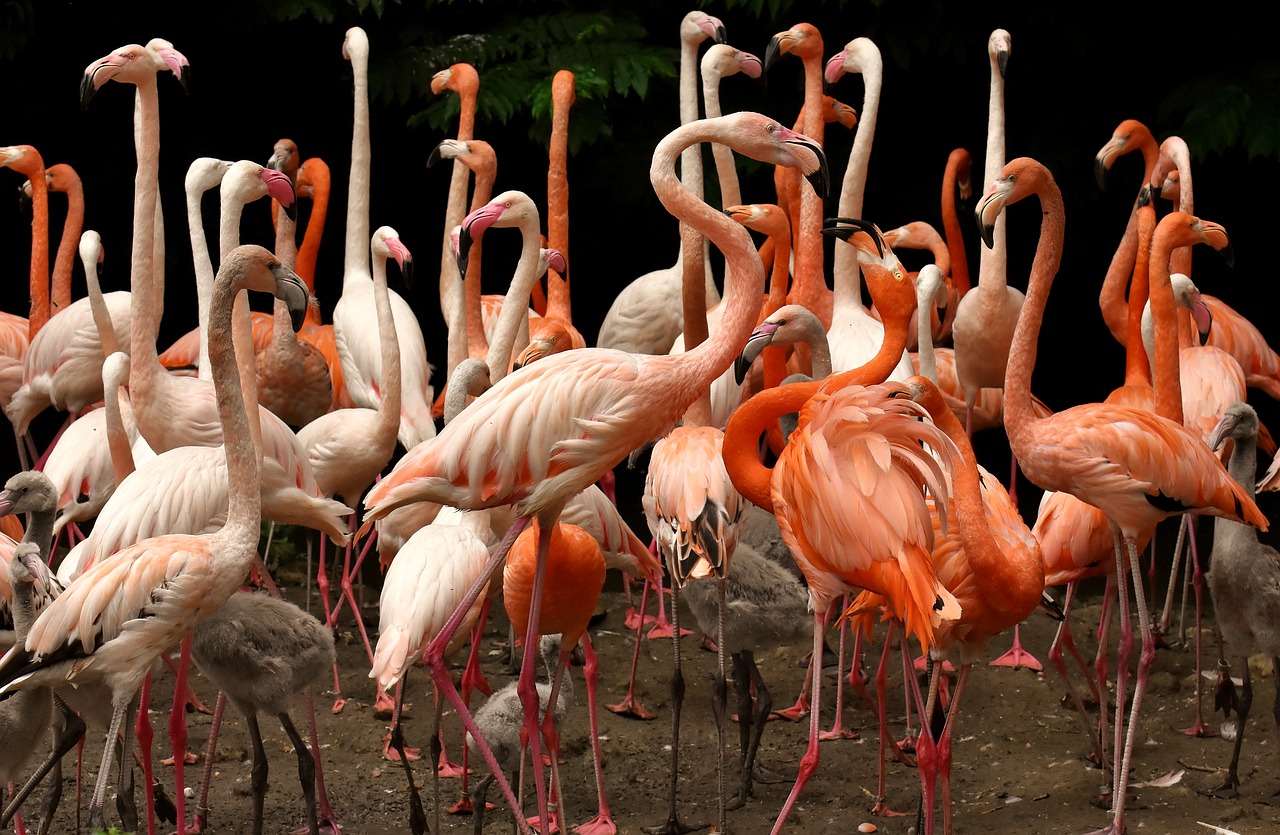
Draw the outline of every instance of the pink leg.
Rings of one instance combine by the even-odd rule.
[[[666,614],[665,599],[664,594],[671,594],[670,590],[660,587],[658,597],[659,612],[653,627],[648,633],[646,637],[651,640],[664,638],[669,639],[673,637],[672,625]],[[682,628],[681,637],[692,634],[692,630]]]
[[[383,757],[390,761],[400,761],[402,751],[405,759],[411,761],[417,761],[421,759],[421,749],[405,745],[403,739],[394,740],[395,730],[393,726],[388,731],[384,739]],[[396,682],[395,695],[393,699],[393,708],[392,719],[393,725],[402,712],[403,706],[403,689],[404,681],[403,677]]]
[[[139,696],[139,707],[135,731],[138,741],[144,780],[144,800],[146,811],[148,835],[155,835],[155,813],[154,800],[150,788],[153,782],[152,751],[154,733],[149,717],[149,704],[151,685],[151,675],[148,673],[144,680]],[[175,692],[181,693],[181,689]]]
[[[332,809],[326,789],[322,763],[322,750],[318,736],[317,722],[313,694],[309,686],[303,692],[308,718],[310,740],[315,766],[316,798],[319,811],[318,818],[319,830],[324,835],[341,835],[342,828],[338,823]]]
[[[842,724],[844,679],[840,672],[843,668],[846,655],[845,651],[848,628],[848,620],[841,622],[838,627],[840,631],[838,660],[836,679],[836,690],[835,717],[831,729],[819,735],[821,741],[856,738],[858,734],[844,729]],[[848,595],[842,598],[842,609],[848,605]]]
[[[796,701],[791,707],[772,711],[769,718],[781,718],[790,721],[798,721],[809,713],[811,707],[809,697],[814,663],[814,659],[811,654],[801,689]]]
[[[772,830],[772,835],[777,835],[782,829],[804,786],[816,770],[820,759],[819,748],[819,733],[820,691],[822,672],[821,660],[823,649],[826,621],[826,606],[819,606],[814,608],[814,630],[813,651],[811,668],[813,709],[810,714],[810,736],[807,750],[800,763],[796,782],[776,820]]]
[[[1024,649],[1020,640],[1020,626],[1015,624],[1013,643],[1012,647],[1002,655],[989,663],[989,666],[1010,667],[1016,670],[1025,668],[1037,672],[1043,671],[1043,665],[1030,653]]]
[[[207,715],[211,715],[212,711],[200,700],[188,683],[185,689],[185,705],[199,712]],[[167,653],[162,653],[160,657],[165,663],[177,679],[178,673],[178,666],[170,657]],[[188,758],[188,764],[193,763],[194,759]],[[169,765],[168,761],[164,761],[164,764]]]
[[[1217,733],[1203,722],[1202,697],[1202,613],[1203,579],[1196,542],[1196,519],[1189,514],[1185,516],[1189,527],[1189,537],[1192,565],[1192,586],[1194,591],[1196,612],[1195,666],[1196,714],[1192,725],[1182,731],[1185,734],[1198,737],[1214,737]]]
[[[15,830],[15,835],[26,835],[25,825],[22,816],[20,812],[15,812],[13,819]],[[15,794],[16,790],[14,782],[10,780],[7,785],[8,794],[11,798]]]
[[[897,751],[898,757],[903,756],[888,728],[885,704],[887,696],[887,666],[892,644],[894,622],[890,621],[886,631],[882,653],[875,678],[877,719],[879,728],[878,753],[878,784],[876,801],[871,811],[873,815],[892,816],[903,816],[908,813],[896,811],[887,806],[885,801],[886,787],[886,746],[892,744]]]
[[[336,621],[336,609],[332,606],[330,596],[330,584],[326,562],[327,540],[326,536],[321,536],[319,543],[319,554],[317,574],[317,586],[325,617],[325,622],[331,629]],[[346,701],[342,694],[339,669],[335,658],[333,669],[334,690],[335,698],[332,709],[333,714],[340,714],[345,707]]]
[[[635,695],[634,689],[640,651],[641,634],[644,624],[644,620],[641,616],[633,627],[636,631],[635,640],[627,693],[623,700],[615,704],[606,705],[606,709],[616,714],[633,717],[644,720],[651,720],[656,717],[641,705]],[[646,606],[651,584],[646,580],[641,594],[640,611],[644,612]]]
[[[188,833],[204,833],[207,827],[209,813],[208,798],[218,737],[227,701],[224,693],[219,692],[216,702],[205,753],[205,760],[202,772],[201,789],[191,824],[188,828]]]
[[[175,687],[175,696],[168,727],[174,756],[176,805],[177,811],[177,835],[184,835],[186,826],[185,811],[185,775],[187,734],[184,693],[187,687],[187,675],[190,664],[193,638],[189,635],[182,640]]]
[[[922,791],[922,812],[924,824],[924,835],[932,835],[936,788],[941,765],[941,757],[938,744],[932,737],[931,720],[940,678],[946,674],[936,664],[930,672],[928,700],[921,703],[918,687],[912,677],[912,688],[915,693],[921,716],[921,729],[916,744],[916,758]]]
[[[960,700],[964,686],[971,669],[971,664],[962,664],[952,694],[944,728],[938,747],[941,783],[941,800],[945,835],[952,835],[951,805],[951,790],[952,738],[955,723],[958,717]]]
[[[463,699],[469,704],[472,690],[477,690],[487,697],[492,695],[492,689],[484,675],[480,665],[479,652],[482,641],[483,630],[489,616],[492,604],[492,598],[487,598],[482,605],[480,614],[472,630],[468,659],[462,675],[460,691]]]
[[[547,558],[554,521],[539,520],[538,535],[538,546],[533,584],[531,589],[529,618],[524,639],[524,651],[517,691],[521,702],[524,719],[522,731],[522,746],[527,745],[530,752],[539,820],[549,822],[546,776],[542,759],[538,717],[539,711],[539,700],[536,688],[536,673],[538,662],[537,648],[540,641],[540,623],[542,599],[544,593]],[[554,710],[548,709],[548,715],[554,715]]]
[[[467,706],[452,683],[444,656],[444,651],[456,633],[464,617],[484,588],[488,578],[501,564],[515,539],[530,522],[530,517],[518,517],[492,552],[488,562],[479,575],[479,579],[467,590],[458,606],[437,635],[429,644],[424,656],[426,665],[432,676],[435,687],[452,704],[467,732],[471,734],[514,815],[518,829],[526,835],[532,835],[532,831],[526,823],[518,801],[496,757],[477,726]]]
[[[1107,648],[1110,642],[1112,601],[1116,598],[1118,584],[1114,573],[1107,576],[1102,600],[1097,637],[1097,652],[1094,665],[1095,673],[1098,682],[1099,704],[1099,724],[1098,737],[1103,756],[1102,766],[1105,770],[1110,768],[1108,757],[1108,693],[1107,682],[1109,678]]]
[[[864,635],[863,630],[859,629],[854,632],[854,644],[847,682],[862,699],[870,711],[875,709],[875,703],[866,688],[866,680],[862,670]]]
[[[1075,586],[1074,582],[1068,584],[1063,609],[1064,618],[1060,624],[1048,654],[1050,662],[1061,678],[1084,724],[1086,733],[1090,738],[1094,751],[1092,758],[1101,765],[1102,753],[1100,741],[1096,736],[1093,724],[1089,717],[1078,688],[1068,672],[1062,650],[1062,646],[1067,646],[1080,665],[1086,672],[1086,678],[1094,687],[1094,694],[1097,695],[1096,687],[1088,675],[1088,670],[1071,636],[1070,617]]]
[[[358,574],[362,564],[376,538],[376,533],[367,538],[353,566],[351,560],[354,548],[350,540],[345,550],[344,563],[340,581],[342,593],[334,607],[328,622],[329,628],[335,628],[343,599],[348,602],[371,665],[373,661],[373,649],[369,640],[362,613],[354,595],[354,579]]]
[[[598,803],[598,815],[587,823],[574,827],[574,832],[578,835],[614,835],[618,830],[612,818],[606,794],[599,737],[597,703],[597,682],[598,660],[588,633],[584,633],[581,642],[585,656],[584,676],[586,683],[589,720]]]

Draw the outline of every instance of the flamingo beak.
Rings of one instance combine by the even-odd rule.
[[[413,258],[408,249],[397,239],[389,239],[385,242],[390,253],[400,268],[406,286],[412,286],[413,270]]]
[[[757,326],[749,337],[742,351],[734,362],[735,381],[741,386],[749,370],[757,357],[771,342],[780,324],[766,321]]]
[[[267,187],[268,194],[280,204],[290,219],[296,221],[297,217],[296,194],[292,181],[286,174],[272,168],[264,167],[260,172],[259,176]]]
[[[1227,437],[1234,429],[1238,422],[1237,416],[1228,411],[1219,421],[1212,430],[1208,439],[1208,444],[1211,449],[1215,451],[1219,450]]]
[[[859,232],[865,232],[872,240],[876,247],[877,255],[883,259],[884,253],[883,240],[874,223],[863,219],[853,218],[836,217],[826,219],[822,233],[831,235],[848,242],[850,237]],[[849,224],[849,226],[839,226],[835,224]]]
[[[774,66],[780,56],[789,50],[783,48],[784,40],[789,47],[791,40],[789,33],[781,33],[772,37],[767,46],[763,63],[763,68],[766,73],[773,66]]]
[[[0,492],[0,517],[10,515],[17,498],[11,490],[4,490]]]
[[[276,282],[275,296],[286,303],[290,314],[291,325],[295,333],[301,329],[305,319],[309,303],[309,293],[303,280],[292,270],[282,264],[277,262],[270,267]]]
[[[92,63],[87,67],[81,80],[80,89],[80,102],[82,111],[87,109],[88,105],[100,87],[116,75],[128,59],[123,54],[113,53]]]

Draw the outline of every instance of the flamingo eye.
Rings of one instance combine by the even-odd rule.
[[[770,123],[766,125],[766,131],[770,133],[775,132],[777,127],[775,123]]]

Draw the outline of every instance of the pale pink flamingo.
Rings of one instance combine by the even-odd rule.
[[[684,329],[682,305],[676,303],[689,257],[682,240],[675,264],[643,274],[631,282],[615,296],[601,324],[596,341],[596,347],[618,349],[629,353],[666,354]],[[697,52],[700,44],[708,39],[723,44],[725,37],[724,26],[720,19],[695,9],[683,16],[680,27],[679,112],[681,125],[698,118],[698,71]],[[681,158],[681,182],[700,199],[702,178],[701,154],[691,150]],[[687,265],[703,270],[707,304],[713,304],[720,299],[707,261],[705,247],[700,251],[702,265]]]
[[[515,502],[519,517],[490,559],[495,567],[516,535],[537,515],[547,533],[569,498],[595,482],[632,451],[670,429],[700,392],[732,362],[754,323],[763,289],[763,270],[747,232],[682,188],[673,171],[681,149],[700,141],[719,141],[763,161],[800,167],[824,187],[825,161],[815,143],[760,114],[745,112],[710,120],[700,120],[676,129],[656,148],[650,174],[656,192],[669,212],[708,235],[741,277],[716,337],[681,355],[649,356],[602,349],[567,351],[531,364],[506,377],[474,402],[435,441],[412,450],[366,495],[364,529],[397,506],[427,499],[469,508],[491,507]],[[474,585],[425,655],[435,681],[452,702],[474,736],[475,728],[443,665],[443,648],[452,638],[465,611],[481,592]],[[531,641],[526,640],[521,690],[527,721],[536,715]],[[512,809],[518,806],[504,778],[498,781]],[[492,770],[497,764],[476,736]],[[540,584],[535,584],[534,600],[540,599]],[[593,379],[594,385],[579,385],[583,378]],[[542,766],[535,750],[535,771]]]
[[[233,474],[227,522],[218,532],[203,536],[168,535],[145,540],[96,563],[62,593],[34,623],[24,646],[12,649],[0,663],[4,684],[0,694],[71,679],[104,680],[112,692],[113,716],[90,810],[90,829],[102,825],[102,805],[118,731],[152,662],[187,635],[199,621],[217,609],[240,585],[256,557],[260,522],[259,467],[230,342],[232,298],[243,288],[274,292],[294,299],[300,320],[305,308],[306,286],[262,247],[244,246],[224,260],[216,288],[210,329],[219,336],[210,346],[219,392],[219,408],[228,441],[224,446],[227,469]],[[88,67],[86,81],[93,84],[104,66],[115,69],[108,76],[125,81],[155,75],[144,63],[114,60],[130,53],[127,47]],[[124,750],[129,750],[129,724],[124,725]]]
[[[354,109],[351,172],[349,182],[342,293],[333,310],[334,341],[341,358],[347,392],[357,406],[376,410],[385,381],[380,365],[380,345],[374,330],[366,325],[376,319],[369,245],[372,236],[369,223],[370,193],[370,140],[368,78],[369,43],[366,33],[359,27],[351,27],[344,36],[343,56],[351,62],[354,82]],[[436,434],[431,408],[434,395],[424,339],[416,314],[400,295],[392,291],[390,296],[398,340],[402,380],[398,440],[407,450]]]
[[[832,232],[851,241],[863,260],[871,293],[885,316],[885,338],[878,353],[864,366],[817,381],[796,383],[762,391],[739,407],[726,430],[726,464],[737,488],[752,503],[775,512],[785,541],[809,584],[813,617],[813,658],[821,659],[826,622],[833,604],[847,594],[866,589],[881,591],[890,601],[892,614],[928,649],[937,625],[960,614],[954,599],[938,581],[929,558],[934,538],[924,491],[946,500],[944,466],[918,445],[923,442],[938,450],[952,443],[931,423],[913,419],[926,412],[914,402],[891,395],[900,385],[851,385],[886,379],[904,349],[909,317],[915,307],[915,291],[899,265],[887,269],[878,230],[869,222],[838,219],[855,226],[833,226]],[[818,765],[821,663],[811,664],[810,740],[792,790],[772,829],[780,832],[799,794]],[[760,461],[755,447],[759,436],[779,415],[800,408],[799,425],[771,472]],[[820,466],[813,456],[823,447],[839,453]],[[881,515],[894,513],[894,523]],[[854,502],[862,509],[850,512]]]
[[[861,217],[871,148],[876,126],[883,76],[883,61],[879,48],[869,38],[861,37],[849,42],[844,49],[828,60],[824,72],[826,83],[834,85],[845,73],[861,73],[864,85],[864,99],[839,198],[839,215],[845,217]],[[831,322],[828,332],[834,372],[838,373],[858,367],[876,354],[883,340],[885,326],[869,313],[862,300],[862,285],[857,257],[850,247],[837,246],[833,258],[834,301]],[[904,350],[889,379],[901,380],[915,373],[909,354]]]
[[[952,265],[951,254],[947,243],[934,227],[925,221],[913,221],[884,232],[886,245],[893,249],[919,249],[928,250],[943,277],[945,293],[935,304],[931,299],[929,306],[920,305],[928,315],[927,320],[933,341],[942,342],[949,339],[960,295],[950,276]],[[914,352],[919,349],[919,319],[913,319],[908,341],[908,350]],[[920,271],[915,271],[910,275],[914,281]],[[878,311],[872,306],[872,313],[878,317]]]
[[[354,505],[393,459],[400,422],[401,381],[399,348],[387,284],[386,261],[393,257],[406,277],[412,274],[412,258],[395,229],[382,225],[374,233],[371,242],[373,272],[372,281],[381,349],[380,365],[385,375],[378,406],[372,409],[359,407],[331,411],[314,419],[299,430],[298,437],[323,495]],[[336,604],[330,606],[328,571],[325,560],[325,545],[321,543],[318,578],[327,626],[335,628],[343,599],[349,603],[370,659],[373,653],[353,590],[353,583],[362,561],[352,564],[353,544],[348,540],[340,576],[341,594]],[[345,704],[335,661],[333,670],[336,696],[333,712],[338,713]],[[391,699],[379,688],[376,708],[389,708]]]
[[[1128,628],[1128,597],[1122,583],[1126,553],[1134,583],[1143,642],[1123,755],[1114,768],[1112,821],[1104,832],[1123,833],[1128,772],[1146,681],[1155,650],[1136,551],[1136,537],[1159,521],[1186,512],[1225,516],[1266,530],[1267,522],[1248,493],[1237,485],[1200,438],[1177,422],[1133,408],[1104,404],[1084,404],[1036,420],[1030,403],[1030,379],[1036,356],[1036,341],[1052,281],[1061,259],[1064,221],[1061,193],[1046,167],[1026,157],[1009,162],[975,209],[985,242],[990,246],[996,217],[1007,205],[1030,195],[1039,196],[1042,213],[1040,237],[1029,278],[1027,300],[1015,334],[1005,380],[1007,429],[1012,448],[1027,477],[1042,488],[1068,491],[1105,511],[1116,535],[1117,578],[1121,581],[1121,621]],[[1198,231],[1216,248],[1228,244],[1221,227],[1205,222]]]

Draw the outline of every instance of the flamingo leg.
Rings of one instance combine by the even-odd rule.
[[[214,714],[210,729],[206,748],[204,765],[202,771],[201,788],[189,832],[202,834],[208,824],[209,809],[208,798],[212,775],[217,742],[227,700],[225,694],[220,691],[215,702]]]
[[[754,732],[754,714],[750,675],[747,670],[746,656],[752,651],[744,650],[732,654],[735,685],[738,698],[737,704],[740,745],[740,784],[738,794],[728,800],[727,809],[735,810],[743,806],[752,793],[752,777],[748,761],[748,754]]]
[[[1187,513],[1184,517],[1188,523],[1192,573],[1191,584],[1194,592],[1196,612],[1195,649],[1195,690],[1196,714],[1192,725],[1183,730],[1184,734],[1197,737],[1214,737],[1217,733],[1203,722],[1202,633],[1203,611],[1203,574],[1201,570],[1196,539],[1196,519]]]
[[[796,782],[776,820],[771,835],[777,835],[781,830],[802,789],[817,768],[820,759],[819,748],[819,718],[822,657],[827,611],[825,606],[814,606],[813,662],[811,666],[811,688],[813,709],[810,714],[810,735],[808,747],[800,763]]]
[[[832,727],[820,735],[820,740],[824,741],[856,738],[857,734],[844,729],[842,723],[844,688],[844,676],[840,673],[843,669],[846,656],[846,638],[848,631],[848,621],[844,620],[837,627],[840,632],[836,680],[836,691],[835,714]],[[843,598],[841,604],[842,608],[849,606],[847,593]]]
[[[137,719],[136,733],[138,741],[145,786],[151,787],[154,777],[152,762],[153,748],[153,729],[149,717],[149,706],[151,683],[151,677],[149,673],[143,681],[139,698],[140,702]],[[148,835],[155,835],[155,809],[152,795],[148,790],[144,795],[144,803],[147,817]],[[176,688],[175,693],[180,695],[182,691]]]
[[[717,634],[716,641],[717,663],[717,674],[713,691],[713,711],[717,727],[717,792],[718,832],[727,832],[726,815],[726,805],[725,718],[727,711],[727,678],[724,636],[726,597],[726,578],[722,576],[717,579]]]
[[[1174,593],[1178,586],[1178,579],[1188,526],[1188,516],[1184,515],[1180,521],[1174,549],[1166,595],[1160,619],[1154,630],[1159,635],[1167,635],[1171,622]]]
[[[518,829],[526,835],[532,835],[532,831],[523,818],[520,805],[491,748],[484,739],[467,706],[453,684],[443,655],[466,614],[487,585],[489,576],[501,565],[516,538],[531,521],[531,517],[521,516],[515,520],[503,538],[492,550],[488,561],[437,635],[429,644],[424,654],[424,660],[436,687],[454,707],[466,731],[475,741],[503,795],[513,812]]]
[[[262,835],[265,797],[269,769],[256,715],[246,712],[245,719],[251,742],[252,752],[251,785],[253,800],[253,819],[252,830],[255,835]]]
[[[168,728],[174,757],[177,828],[177,835],[184,835],[186,827],[185,810],[185,773],[187,733],[185,708],[186,704],[185,696],[193,642],[193,637],[189,634],[180,643],[180,653],[174,689],[174,703],[170,715]]]
[[[294,746],[298,761],[298,771],[307,813],[307,832],[311,835],[319,835],[319,828],[315,789],[315,759],[307,747],[287,713],[282,711],[277,718]]]
[[[588,633],[584,632],[581,641],[585,657],[585,664],[583,669],[586,686],[589,720],[598,806],[597,816],[589,822],[574,827],[575,835],[615,835],[617,828],[613,820],[607,799],[603,770],[598,723],[597,692],[598,659]]]
[[[128,703],[115,706],[104,746],[100,767],[89,806],[88,827],[92,832],[103,828],[103,806],[106,788],[118,738],[127,711]]]
[[[413,835],[423,835],[427,830],[426,818],[411,767],[404,749],[404,740],[400,721],[401,717],[400,708],[402,704],[404,684],[408,674],[407,668],[397,683],[395,701],[396,709],[393,715],[390,738],[391,745],[397,750],[408,781],[410,814],[410,829]]]
[[[1111,603],[1117,596],[1118,583],[1115,574],[1109,574],[1104,587],[1097,637],[1098,642],[1094,665],[1095,675],[1098,681],[1099,703],[1099,727],[1098,736],[1103,755],[1101,764],[1104,770],[1112,768],[1107,754],[1108,730],[1108,658],[1106,649],[1110,642],[1111,622]]]
[[[951,792],[952,736],[959,712],[960,699],[972,665],[967,663],[961,665],[950,700],[946,723],[938,747],[941,783],[941,801],[945,835],[952,835]]]
[[[877,719],[879,728],[878,755],[878,771],[877,794],[871,813],[877,815],[896,817],[904,816],[908,813],[895,811],[889,807],[885,801],[886,789],[886,746],[893,745],[899,758],[904,756],[898,747],[888,727],[886,712],[887,684],[887,668],[892,645],[894,622],[890,621],[887,626],[882,653],[875,678]]]
[[[641,705],[635,695],[634,691],[640,653],[640,645],[645,619],[644,613],[651,585],[648,580],[644,580],[640,604],[640,615],[634,627],[636,632],[627,693],[623,700],[615,704],[606,705],[606,709],[616,714],[647,720],[655,719],[655,716]]]
[[[1015,625],[1012,647],[1007,651],[997,658],[989,662],[989,666],[1009,667],[1015,670],[1024,668],[1038,673],[1043,670],[1043,664],[1024,648],[1020,639],[1020,625]]]
[[[305,704],[308,715],[309,733],[315,764],[315,779],[318,808],[318,824],[321,832],[330,835],[340,835],[342,828],[336,820],[328,796],[324,778],[321,749],[318,733],[313,694],[311,688],[307,687],[303,692]]]
[[[1076,707],[1094,751],[1092,756],[1100,765],[1102,761],[1101,743],[1095,732],[1094,724],[1089,717],[1079,690],[1067,669],[1061,647],[1066,646],[1080,665],[1086,672],[1086,679],[1088,670],[1072,638],[1069,620],[1075,587],[1075,582],[1070,582],[1067,588],[1063,609],[1064,617],[1057,630],[1048,654],[1050,662],[1061,678],[1073,703]],[[1096,685],[1093,693],[1097,696]]]
[[[866,687],[866,680],[862,663],[863,655],[864,632],[860,629],[853,632],[854,638],[854,643],[847,681],[848,685],[862,698],[868,709],[875,710],[876,705]]]
[[[564,831],[563,795],[559,769],[560,741],[556,722],[555,707],[558,702],[563,676],[568,665],[572,647],[562,647],[556,667],[552,674],[551,688],[547,706],[540,723],[540,731],[547,746],[551,772],[551,791],[552,797],[548,805],[548,813],[552,817],[540,819],[549,821],[544,831],[549,832]]]
[[[940,770],[940,751],[933,732],[933,719],[941,677],[946,673],[931,659],[928,665],[929,683],[927,699],[921,704],[918,686],[913,676],[912,685],[920,711],[921,729],[916,745],[916,757],[922,792],[915,831],[932,835],[936,788]]]
[[[545,824],[549,821],[546,777],[541,755],[541,744],[538,724],[539,700],[536,688],[537,648],[540,638],[539,628],[547,562],[554,520],[540,519],[538,529],[538,545],[528,622],[524,639],[523,659],[517,689],[523,711],[522,746],[528,746],[532,763],[534,783],[538,809],[538,819]]]
[[[54,736],[54,744],[49,756],[16,792],[10,791],[11,798],[0,816],[0,830],[8,825],[9,821],[17,816],[18,811],[29,795],[51,770],[55,772],[44,806],[39,832],[48,832],[61,795],[61,758],[84,739],[85,725],[80,716],[70,709],[55,691],[54,702],[63,719],[63,729]]]
[[[1228,705],[1224,706],[1224,712],[1228,712],[1233,706],[1237,714],[1237,732],[1227,776],[1221,784],[1211,789],[1207,793],[1220,798],[1234,798],[1239,796],[1240,779],[1238,773],[1239,757],[1252,701],[1252,687],[1248,661],[1247,657],[1242,667],[1242,689],[1237,693],[1232,686]],[[1276,705],[1280,709],[1280,696]]]
[[[672,726],[669,798],[669,811],[667,819],[663,823],[642,828],[648,835],[680,835],[702,828],[706,825],[687,825],[679,820],[677,809],[678,777],[679,771],[679,742],[680,718],[685,689],[685,684],[681,668],[680,640],[675,637],[672,642],[673,652],[672,697]],[[673,588],[672,622],[674,629],[673,636],[685,634],[679,630],[678,592]]]

